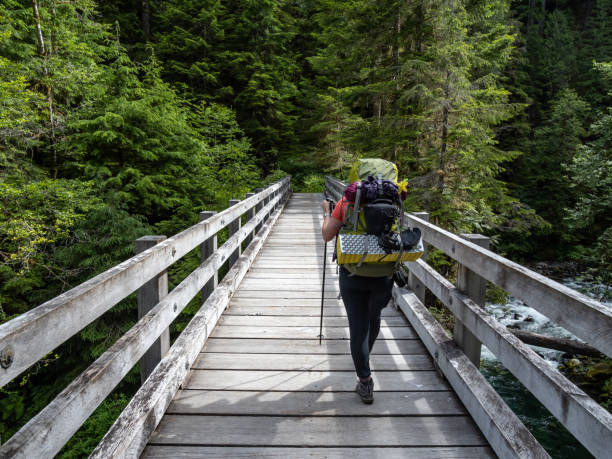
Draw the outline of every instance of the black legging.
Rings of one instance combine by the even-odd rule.
[[[348,318],[350,331],[350,347],[357,375],[361,378],[370,377],[369,356],[380,329],[380,320],[381,312],[391,298],[392,292],[393,280],[386,277],[376,277],[350,276],[348,271],[341,267],[339,283],[341,295],[344,303]]]

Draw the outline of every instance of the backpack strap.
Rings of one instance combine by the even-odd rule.
[[[356,196],[354,205],[353,220],[353,231],[357,231],[357,226],[359,214],[359,209],[361,193],[361,182],[358,182],[357,185]]]

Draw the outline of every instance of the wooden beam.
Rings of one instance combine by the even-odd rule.
[[[409,267],[435,296],[451,310],[462,322],[534,396],[596,457],[607,457],[612,443],[612,415],[552,367],[534,351],[523,343],[493,317],[427,264],[420,260]],[[415,324],[411,321],[412,326],[416,328]]]
[[[413,226],[419,227],[423,234],[423,239],[462,264],[475,273],[505,290],[513,296],[520,299],[546,316],[552,321],[562,326],[612,358],[612,310],[601,303],[541,275],[462,238],[411,215],[407,214],[407,218]]]
[[[200,249],[200,256],[201,264],[203,263],[216,252],[218,243],[217,234],[214,234],[201,244]],[[201,302],[203,304],[217,286],[218,282],[218,271],[216,271],[213,276],[204,286],[201,291]],[[200,221],[205,221],[214,216],[218,212],[212,211],[204,211],[200,213]]]
[[[276,220],[282,211],[282,206],[274,213],[213,293],[177,339],[167,355],[160,363],[147,382],[142,386],[93,452],[89,458],[106,459],[110,457],[139,457],[152,433],[156,428],[162,417],[214,327],[263,244]],[[282,187],[283,194],[276,198],[284,201],[288,187]],[[253,222],[260,225],[259,218],[242,227],[242,231],[251,226]]]
[[[394,288],[393,294],[396,302],[406,315],[435,361],[498,456],[502,458],[551,458],[548,454],[489,384],[484,377],[414,294],[406,290]]]
[[[143,317],[168,294],[168,279],[167,272],[164,271],[148,282],[138,290],[137,300],[138,306],[138,317],[139,321]],[[168,327],[146,352],[139,362],[140,367],[141,383],[145,381],[152,371],[169,349],[170,336]],[[135,245],[136,253],[139,253],[165,240],[167,236],[144,236],[136,240]]]
[[[228,237],[230,237],[238,231],[241,225],[241,214],[238,217],[230,222],[228,226]],[[230,256],[228,259],[228,268],[231,268],[236,261],[239,257],[241,253],[241,247],[239,246]],[[229,200],[228,207],[234,206],[240,203],[240,200],[235,199]]]
[[[460,263],[458,267],[457,280],[457,287],[462,291],[478,305],[484,306],[485,302],[486,280],[481,277],[470,270],[464,265]],[[479,340],[464,326],[459,318],[455,317],[453,337],[455,341],[476,367],[480,367],[481,344]],[[479,246],[489,249],[489,238],[478,234],[461,234],[462,237]]]
[[[82,284],[7,322],[0,325],[0,349],[12,348],[14,357],[12,364],[7,368],[0,367],[0,386],[4,385],[108,310],[117,303],[132,293],[225,226],[230,221],[261,202],[277,189],[288,185],[288,178],[257,195],[243,201],[238,205],[219,213],[207,220],[199,223],[112,268],[98,275]]]

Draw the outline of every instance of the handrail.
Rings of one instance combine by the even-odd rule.
[[[597,457],[605,457],[612,446],[612,415],[603,408],[556,370],[552,368],[536,353],[507,330],[470,298],[423,261],[404,264],[413,276],[447,306],[458,322],[490,349],[507,369],[513,373],[559,420],[579,441]],[[483,278],[503,288],[556,321],[609,355],[612,348],[612,313],[604,305],[457,236],[413,215],[406,214],[407,221],[421,229],[424,241],[438,248],[467,268]],[[397,289],[394,295],[399,305],[411,319],[428,321],[426,309],[420,307],[421,302],[413,295]],[[336,179],[327,177],[327,190],[336,198],[340,198],[345,185]],[[431,325],[415,324],[415,328],[425,342],[432,339],[426,335],[432,332]],[[436,353],[436,360],[442,359],[437,352],[444,352],[443,347],[436,347],[432,344],[430,351]],[[470,411],[477,422],[479,413]],[[448,371],[454,372],[458,369],[448,365]],[[452,384],[452,375],[447,375]],[[462,399],[469,411],[468,403]],[[490,439],[493,447],[495,439]]]
[[[113,306],[170,266],[179,259],[226,226],[239,215],[254,207],[285,186],[289,179],[284,179],[261,192],[217,214],[208,220],[199,223],[111,268],[74,288],[5,323],[0,326],[0,350],[10,349],[13,357],[12,363],[8,368],[0,367],[0,386],[3,386],[104,313]]]
[[[240,229],[233,235],[169,294],[164,298],[50,403],[0,448],[0,456],[32,457],[51,456],[57,453],[95,409],[117,385],[153,343],[231,255],[247,239],[252,236],[256,227],[266,221],[268,217],[286,198],[289,188],[288,177],[261,192],[151,248],[144,252],[149,254],[145,257],[136,256],[118,266],[126,265],[133,271],[138,264],[129,263],[132,259],[147,260],[149,264],[147,268],[154,276],[167,268],[165,258],[153,256],[160,252],[165,253],[175,249],[174,255],[186,253],[199,245],[233,219],[240,218],[242,212],[265,203],[257,213]],[[114,284],[126,278],[112,276]],[[162,244],[166,244],[166,250],[157,249]],[[96,283],[90,283],[89,288],[96,288]],[[152,260],[158,260],[159,264],[154,266]]]

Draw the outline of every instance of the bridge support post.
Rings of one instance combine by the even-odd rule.
[[[138,312],[138,318],[141,318],[148,312],[168,294],[168,283],[167,272],[163,271],[154,278],[145,284],[139,289],[137,294]],[[143,356],[140,360],[140,365],[141,383],[144,383],[156,366],[167,352],[170,344],[169,330],[167,328]],[[136,253],[142,252],[165,240],[167,236],[143,236],[135,241],[135,249]]]
[[[232,236],[240,230],[241,224],[241,215],[238,218],[229,223],[228,228],[228,238]],[[240,256],[241,252],[240,245],[228,258],[228,268],[230,269]],[[240,202],[240,200],[232,199],[234,200],[229,200],[229,204],[228,207],[232,207]]]
[[[245,223],[246,224],[254,217],[255,213],[255,207],[252,208],[245,212]],[[254,232],[247,236],[244,242],[245,250],[253,239]],[[255,193],[247,193],[246,195],[246,199],[247,199],[255,195]]]
[[[262,201],[255,206],[255,212],[258,213],[263,208],[264,204]],[[255,229],[255,234],[257,234],[261,228],[262,227],[262,223],[261,223],[257,225]],[[259,193],[265,189],[263,188],[258,188],[254,190],[256,194]]]
[[[426,289],[422,282],[415,276],[409,271],[408,284],[410,288],[421,302],[421,303],[425,304]],[[423,220],[429,222],[430,216],[428,212],[414,212],[413,215]],[[422,256],[422,260],[426,261],[427,257],[427,244],[423,243],[424,251]]]
[[[210,237],[200,245],[200,248],[201,264],[212,255],[217,249],[217,235],[215,234]],[[214,276],[207,282],[201,290],[201,297],[202,305],[206,301],[218,284],[218,272],[215,272]],[[202,211],[200,214],[200,221],[204,221],[214,216],[217,212],[213,211]]]
[[[459,263],[457,277],[457,287],[467,295],[480,306],[484,306],[485,302],[486,280],[473,272],[463,265]],[[455,316],[455,323],[453,336],[455,341],[474,365],[479,368],[480,362],[481,350],[482,344]],[[483,248],[488,249],[490,245],[490,238],[479,234],[461,234],[461,237]]]

